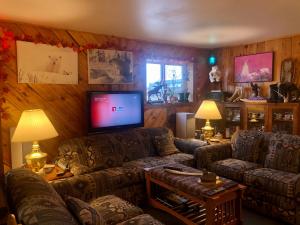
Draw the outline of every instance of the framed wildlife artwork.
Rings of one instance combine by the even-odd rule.
[[[71,48],[66,48],[49,45],[45,44],[37,44],[30,42],[20,41],[16,41],[17,51],[18,83],[30,83],[53,84],[78,84],[78,53]]]
[[[241,56],[235,57],[234,67],[235,69],[234,78],[234,82],[240,83],[261,82],[268,82],[272,81],[273,77],[273,52],[268,52],[266,53],[262,53],[251,55]]]
[[[133,82],[133,56],[132,52],[124,51],[112,50],[92,49],[88,49],[88,84],[125,84]]]

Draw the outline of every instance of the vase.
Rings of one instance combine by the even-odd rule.
[[[188,92],[184,92],[182,93],[178,93],[179,95],[179,102],[189,102],[188,97],[189,99],[189,94],[191,93]]]

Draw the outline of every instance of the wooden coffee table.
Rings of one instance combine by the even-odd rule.
[[[224,178],[220,178],[218,184],[205,184],[200,182],[198,176],[189,176],[170,173],[162,167],[158,167],[146,169],[145,173],[148,201],[151,206],[158,208],[167,212],[189,225],[203,224],[210,225],[214,224],[227,225],[233,225],[242,224],[241,217],[241,201],[242,193],[245,188],[246,187],[231,180]],[[202,172],[196,169],[179,164],[172,164],[171,166],[184,169],[182,171],[191,172]]]

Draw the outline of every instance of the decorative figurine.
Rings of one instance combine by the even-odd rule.
[[[212,68],[210,72],[209,73],[209,79],[211,83],[218,82],[222,81],[221,80],[221,71],[219,70],[217,65],[213,66],[212,67]]]
[[[243,96],[243,88],[241,87],[235,87],[235,90],[231,97],[226,100],[229,102],[238,102]]]
[[[151,97],[153,95],[155,95],[157,97],[158,101],[161,101],[162,94],[161,91],[163,89],[164,85],[159,83],[160,82],[156,82],[155,86],[150,90],[149,90],[147,94],[148,94],[148,101],[151,102],[152,102]]]
[[[252,89],[252,97],[258,97],[259,95],[259,91],[260,89],[257,84],[251,82],[250,84]]]
[[[251,96],[247,99],[256,101],[259,100],[259,101],[264,100],[265,102],[265,98],[264,98],[259,95],[260,87],[256,84],[251,82],[250,84],[252,89],[252,96]]]

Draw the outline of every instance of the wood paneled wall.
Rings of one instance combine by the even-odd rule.
[[[134,83],[126,85],[89,85],[87,81],[87,55],[85,51],[79,53],[79,85],[30,84],[17,84],[17,75],[16,48],[13,44],[10,53],[14,58],[7,64],[4,69],[8,74],[7,85],[10,91],[5,95],[6,101],[4,106],[9,114],[9,119],[2,119],[2,128],[3,160],[6,167],[10,167],[10,142],[9,129],[16,126],[22,111],[28,109],[39,108],[43,108],[59,133],[59,137],[44,141],[41,141],[41,148],[48,153],[51,159],[56,156],[58,143],[65,139],[81,136],[86,134],[86,121],[85,110],[86,106],[85,93],[89,90],[145,90],[145,67],[144,58],[138,53],[141,52],[157,57],[166,58],[173,58],[173,57],[186,59],[193,58],[195,63],[194,66],[194,104],[173,105],[165,106],[145,106],[145,126],[149,127],[164,126],[175,127],[175,113],[178,111],[186,111],[190,112],[194,111],[199,99],[205,91],[205,87],[207,83],[208,72],[208,68],[206,63],[208,54],[207,50],[169,45],[140,41],[82,32],[47,28],[25,24],[4,22],[0,22],[0,26],[8,29],[18,36],[27,35],[34,37],[41,37],[45,40],[57,40],[69,44],[73,43],[77,46],[83,46],[87,44],[91,44],[116,43],[124,49],[133,52],[134,60]]]
[[[296,61],[295,82],[300,87],[300,35],[296,36],[289,37],[266,41],[245,45],[236,46],[232,47],[228,47],[215,50],[217,56],[218,62],[219,67],[223,75],[223,90],[233,92],[236,85],[243,86],[245,90],[246,95],[249,95],[251,93],[251,89],[250,84],[234,84],[234,57],[239,56],[266,52],[274,51],[274,69],[273,82],[258,83],[261,87],[262,95],[268,98],[269,94],[269,85],[272,83],[277,83],[280,79],[281,63],[284,59],[288,58],[292,58]]]

